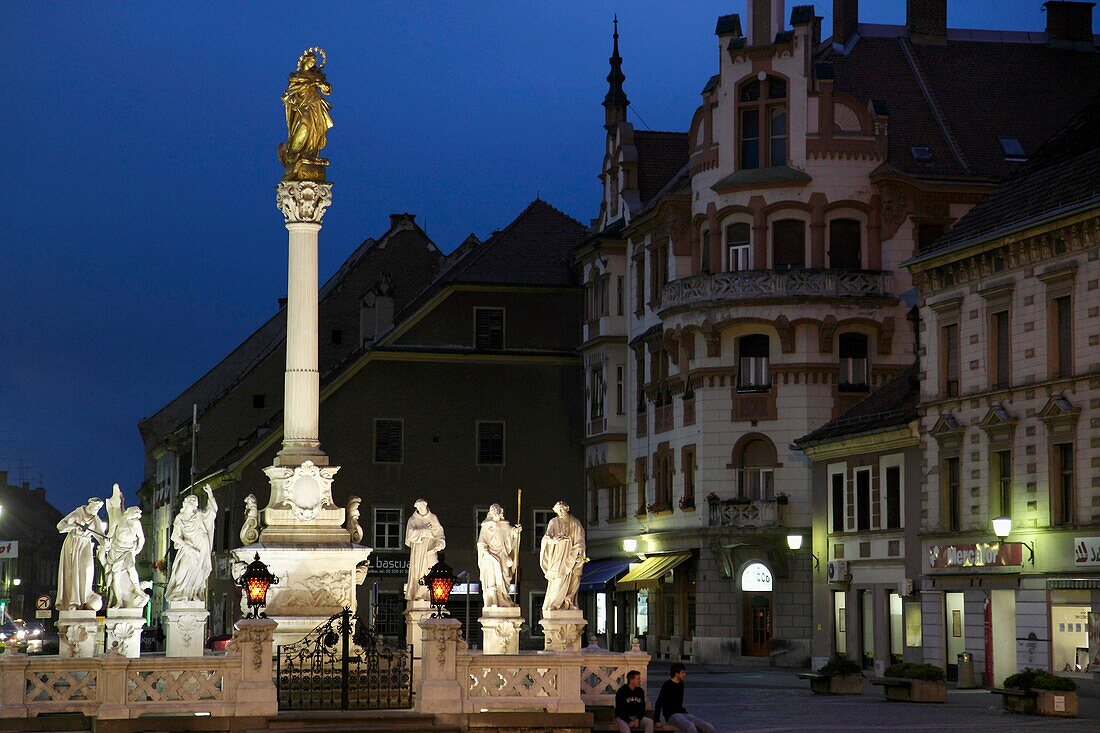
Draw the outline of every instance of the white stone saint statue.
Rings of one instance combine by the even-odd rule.
[[[429,511],[427,501],[419,498],[414,504],[414,511],[407,522],[405,538],[405,543],[410,549],[410,558],[405,596],[408,601],[419,600],[430,600],[428,587],[419,582],[438,561],[438,553],[446,547],[445,533],[436,515]]]
[[[165,594],[167,601],[205,602],[208,579],[212,568],[211,559],[215,521],[218,508],[210,486],[206,485],[204,489],[208,498],[205,509],[199,510],[198,497],[192,494],[184,499],[181,509],[174,522],[171,539],[176,549],[176,554]]]
[[[568,504],[559,500],[552,508],[557,516],[550,520],[541,542],[540,555],[540,565],[547,581],[547,588],[543,606],[543,611],[577,610],[576,598],[586,555],[585,533],[580,521],[570,514]]]
[[[240,533],[241,542],[245,545],[250,545],[259,541],[260,532],[259,521],[259,514],[256,496],[254,494],[250,494],[245,497],[244,503],[245,505],[245,516]]]
[[[91,497],[86,504],[72,511],[57,524],[58,531],[65,535],[60,556],[55,607],[60,611],[85,610],[98,611],[102,606],[102,597],[94,591],[94,555],[93,540],[99,541],[105,538],[106,527],[99,515],[104,500]]]
[[[509,597],[509,589],[515,574],[520,546],[521,525],[512,526],[504,519],[503,508],[498,504],[493,504],[481,525],[477,543],[478,564],[484,607],[501,607],[508,608],[517,606]]]
[[[126,508],[119,485],[115,483],[111,497],[106,502],[108,521],[107,537],[99,545],[99,557],[103,566],[108,592],[108,609],[143,609],[149,599],[148,595],[141,589],[137,571],[137,558],[146,543],[141,521],[141,509],[137,506]]]

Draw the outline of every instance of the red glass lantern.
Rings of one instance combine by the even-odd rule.
[[[237,585],[243,589],[247,599],[247,604],[251,611],[246,618],[266,618],[266,614],[259,610],[266,606],[266,599],[268,590],[271,585],[278,584],[279,579],[271,573],[267,565],[261,561],[257,552],[254,561],[249,564],[244,572],[237,581]]]
[[[435,609],[432,618],[441,618],[446,615],[445,606],[449,599],[450,594],[455,582],[456,578],[451,568],[445,563],[441,561],[436,563],[420,581],[421,585],[428,586],[430,598],[429,603]]]

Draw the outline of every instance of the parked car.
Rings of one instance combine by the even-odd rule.
[[[216,652],[223,652],[227,651],[228,642],[232,639],[232,635],[226,634],[216,635],[209,638],[206,644],[206,648]]]

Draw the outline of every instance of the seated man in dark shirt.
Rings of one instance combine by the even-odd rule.
[[[640,730],[646,733],[653,733],[654,725],[653,720],[644,716],[645,710],[645,692],[640,683],[641,676],[639,671],[633,669],[627,673],[626,684],[620,687],[615,696],[615,721],[620,733],[629,733]]]
[[[686,666],[679,662],[671,664],[670,679],[665,681],[659,693],[654,710],[654,718],[659,722],[663,713],[666,721],[685,733],[715,733],[715,728],[710,724],[687,712],[683,705],[684,687],[683,681],[686,674]]]

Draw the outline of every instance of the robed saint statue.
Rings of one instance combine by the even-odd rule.
[[[289,75],[288,85],[282,97],[284,103],[288,136],[287,140],[279,145],[278,156],[285,169],[284,181],[324,181],[328,160],[320,157],[320,152],[327,144],[327,132],[334,125],[329,112],[331,105],[325,96],[331,94],[332,89],[322,70],[327,60],[323,49],[314,47],[303,52],[298,60],[296,70]]]

